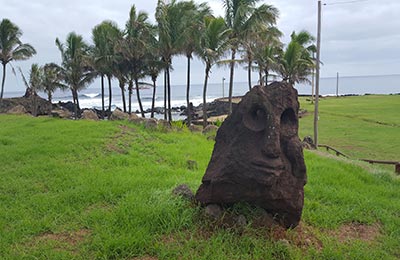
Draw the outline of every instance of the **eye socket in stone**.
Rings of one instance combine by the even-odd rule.
[[[296,134],[297,134],[298,120],[294,111],[292,108],[288,108],[282,113],[280,121],[280,131],[281,135],[288,136],[292,136]]]
[[[243,116],[243,122],[246,127],[251,130],[256,132],[264,130],[267,126],[268,122],[267,117],[268,113],[265,109],[259,106],[254,106],[245,114]]]

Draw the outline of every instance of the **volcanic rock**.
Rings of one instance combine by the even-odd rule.
[[[121,110],[117,108],[117,109],[114,110],[111,115],[110,120],[124,120],[129,119],[129,114],[127,113],[125,113]]]
[[[5,98],[1,100],[0,105],[0,113],[6,113],[15,109],[12,108],[23,106],[24,107],[26,112],[29,113],[33,114],[34,110],[34,104],[36,104],[36,113],[38,116],[41,115],[49,115],[50,113],[51,107],[51,103],[48,101],[36,95],[35,96],[31,95],[32,96],[13,98]]]
[[[178,185],[172,192],[174,195],[183,197],[184,198],[188,200],[192,200],[194,199],[194,195],[192,191],[187,184],[180,184],[182,185]]]
[[[70,110],[64,109],[55,109],[51,111],[51,115],[54,117],[61,118],[68,118],[66,119],[72,118],[72,112],[68,111]]]
[[[98,115],[97,114],[94,110],[87,109],[83,111],[81,117],[82,119],[98,121],[99,119]]]
[[[211,133],[213,132],[217,132],[218,128],[218,126],[212,125],[208,125],[203,129],[202,133],[205,134]]]
[[[211,159],[196,195],[196,200],[203,205],[215,204],[228,206],[240,202],[245,202],[263,208],[284,226],[288,228],[297,226],[300,220],[304,201],[304,186],[306,182],[306,170],[301,143],[298,134],[298,117],[299,103],[297,97],[297,92],[289,83],[275,82],[265,87],[256,86],[244,96],[242,100],[234,111],[223,123],[219,129],[216,138],[216,142]]]
[[[27,112],[24,106],[20,105],[17,105],[13,107],[7,111],[8,114],[12,114],[19,115],[26,114]]]
[[[156,119],[152,118],[144,118],[144,127],[147,129],[156,129],[158,125],[158,123]]]

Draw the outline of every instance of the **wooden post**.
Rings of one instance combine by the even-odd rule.
[[[321,1],[318,1],[318,26],[317,31],[318,29],[317,36],[317,47],[316,68],[316,82],[315,97],[315,101],[314,122],[314,138],[315,146],[318,147],[318,119],[319,115],[318,111],[319,99],[319,93],[320,73],[320,58],[321,38]]]

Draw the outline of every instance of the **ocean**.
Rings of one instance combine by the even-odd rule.
[[[349,95],[353,94],[357,95],[372,94],[395,94],[400,93],[400,75],[387,75],[383,76],[364,76],[340,77],[339,82],[339,95]],[[81,108],[101,108],[101,97],[100,86],[93,85],[79,93],[79,99]],[[208,85],[207,98],[208,102],[221,97],[228,97],[229,84],[227,79],[223,85],[222,82],[218,84],[213,83]],[[186,85],[171,85],[171,103],[172,107],[186,106]],[[320,83],[320,95],[336,95],[336,77],[333,78],[321,78]],[[191,84],[190,101],[196,106],[202,103],[202,98],[203,84]],[[140,89],[142,102],[144,109],[151,108],[152,94],[152,88]],[[113,110],[117,107],[122,108],[121,91],[115,81],[113,88],[112,104]],[[62,102],[72,101],[72,97],[70,91],[57,91],[54,95],[53,102],[63,101]],[[234,84],[233,95],[238,96],[244,95],[248,90],[248,86],[247,82],[238,82]],[[157,85],[156,96],[156,107],[163,107],[164,103],[163,87],[161,79]],[[294,86],[300,95],[311,95],[311,85],[299,84]],[[18,97],[23,95],[25,91],[17,92],[5,92],[5,97]],[[139,110],[139,108],[134,90],[132,100],[133,111]],[[108,86],[105,91],[106,97],[105,103],[108,107]],[[40,96],[46,98],[45,93],[39,93]],[[125,96],[127,97],[127,90]],[[258,83],[254,82],[254,85]]]

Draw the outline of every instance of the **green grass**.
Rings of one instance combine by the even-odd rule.
[[[349,156],[353,158],[400,161],[400,95],[371,95],[369,96],[337,97],[321,98],[319,108],[320,113],[319,120],[319,143],[329,145],[336,148]],[[313,136],[313,116],[314,106],[301,98],[301,107],[311,113],[300,120],[300,136],[303,137],[308,135]]]
[[[243,229],[217,227],[205,219],[199,208],[171,194],[172,189],[182,183],[186,183],[195,191],[198,187],[211,155],[214,143],[201,134],[192,134],[185,130],[168,132],[161,130],[146,130],[142,127],[124,122],[102,122],[76,121],[20,116],[0,115],[0,259],[272,259],[399,259],[400,237],[400,179],[384,169],[372,168],[366,164],[327,157],[315,152],[304,152],[308,169],[308,183],[305,188],[305,203],[301,227],[285,232],[279,236],[267,228],[255,228],[249,225]],[[340,237],[341,228],[347,225],[361,225],[365,227],[379,227],[370,241],[351,236],[343,241]],[[187,170],[186,160],[197,160],[198,169]]]

